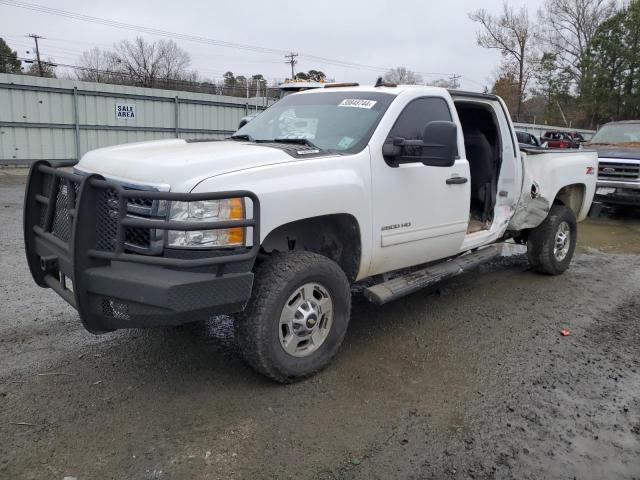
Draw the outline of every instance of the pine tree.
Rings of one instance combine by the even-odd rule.
[[[21,63],[17,56],[17,52],[11,50],[10,48],[4,40],[5,39],[0,38],[0,73],[21,73]]]

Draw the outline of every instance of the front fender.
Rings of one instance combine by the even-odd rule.
[[[313,217],[335,214],[350,214],[357,220],[360,232],[361,258],[358,279],[366,277],[371,257],[371,204],[369,150],[365,150],[356,155],[313,158],[293,163],[279,164],[248,169],[208,178],[196,185],[192,192],[212,192],[232,189],[246,189],[257,195],[261,205],[261,224],[260,239],[261,243],[275,229],[284,224]],[[246,206],[250,214],[250,205]]]

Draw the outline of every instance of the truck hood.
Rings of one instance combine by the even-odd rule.
[[[619,147],[607,145],[592,145],[586,144],[585,148],[596,150],[598,153],[599,158],[614,159],[619,159],[640,160],[640,147],[627,147],[621,146]]]
[[[180,139],[173,139],[126,144],[94,150],[85,154],[76,167],[79,171],[87,173],[96,173],[108,178],[134,184],[152,185],[175,191],[189,191],[201,181],[207,178],[240,170],[289,162],[301,161],[279,148],[254,144],[240,141],[222,141],[190,142]]]

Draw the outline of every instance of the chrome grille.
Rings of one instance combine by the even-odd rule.
[[[128,212],[133,213],[144,216],[150,216],[155,215],[158,209],[158,201],[154,201],[150,199],[145,199],[129,198],[127,204],[127,208]]]
[[[640,177],[640,162],[635,163],[602,161],[599,163],[598,174],[599,179],[628,181],[631,180],[638,180]]]

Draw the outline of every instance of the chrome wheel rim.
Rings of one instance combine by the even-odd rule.
[[[565,259],[568,253],[570,247],[571,239],[571,234],[569,225],[565,220],[559,224],[556,234],[554,244],[554,255],[556,259],[561,262]]]
[[[294,291],[285,303],[281,313],[279,324],[279,334],[280,344],[286,353],[295,357],[306,357],[316,351],[325,341],[331,330],[333,315],[333,303],[328,290],[318,283],[306,283]]]

